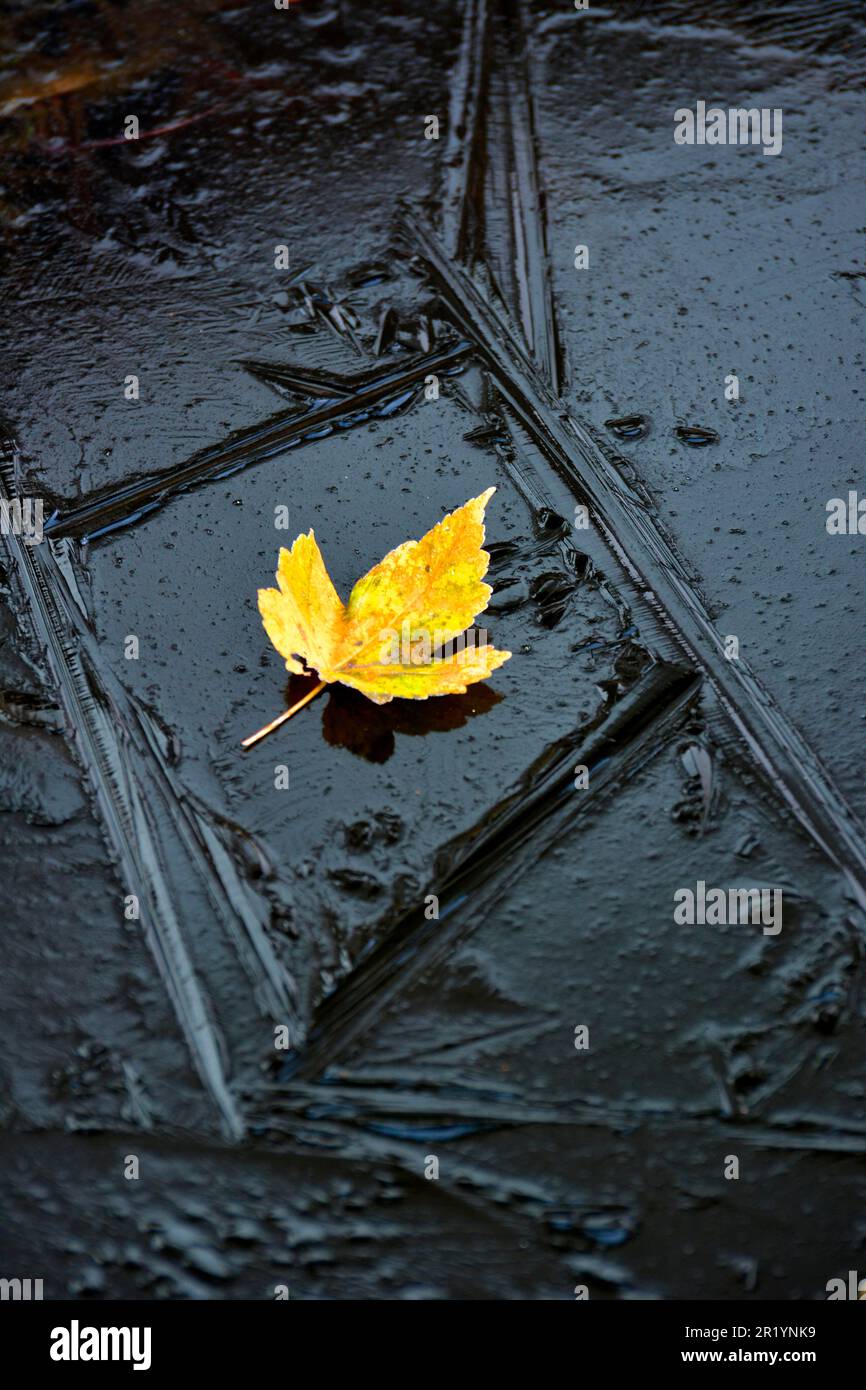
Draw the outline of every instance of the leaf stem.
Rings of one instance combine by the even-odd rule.
[[[247,749],[272,732],[284,723],[325,688],[326,682],[323,681],[319,683],[294,705],[268,724],[252,735],[243,740],[241,746]]]

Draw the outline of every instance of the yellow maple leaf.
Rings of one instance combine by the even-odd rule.
[[[397,697],[415,699],[465,692],[469,684],[485,679],[512,654],[465,639],[455,642],[487,606],[493,589],[483,581],[490,559],[484,548],[484,510],[495,489],[490,488],[438,522],[420,541],[407,541],[390,552],[356,584],[344,606],[328,574],[313,531],[297,537],[290,550],[281,549],[277,574],[278,589],[259,589],[258,602],[265,631],[291,672],[317,671],[321,683],[300,702],[305,703],[326,684],[340,682],[358,690],[378,704]],[[300,704],[245,742],[247,746],[289,716]]]

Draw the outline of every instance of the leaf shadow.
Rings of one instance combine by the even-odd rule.
[[[505,697],[488,684],[479,682],[462,695],[445,695],[422,700],[395,699],[385,705],[378,705],[348,687],[335,684],[329,688],[322,716],[322,734],[329,745],[342,748],[372,763],[384,763],[393,755],[396,744],[395,735],[420,736],[451,731],[462,727],[472,718],[486,714]],[[311,687],[310,679],[292,675],[286,687],[286,707],[300,700]]]

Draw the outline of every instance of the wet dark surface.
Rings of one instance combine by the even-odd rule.
[[[32,548],[4,535],[0,627],[0,867],[4,883],[0,1275],[43,1277],[46,1296],[270,1298],[281,1284],[296,1298],[571,1298],[578,1282],[594,1297],[812,1299],[866,1259],[863,910],[866,897],[861,536],[826,534],[825,505],[862,481],[864,22],[857,4],[756,6],[612,5],[581,15],[564,5],[299,4],[287,12],[202,0],[189,6],[29,5],[0,18],[4,372],[4,494],[45,497],[48,540]],[[341,594],[385,552],[493,484],[487,522],[494,600],[481,621],[513,660],[464,696],[378,707],[337,686],[246,755],[239,741],[305,692],[264,638],[254,598],[273,573],[278,547],[312,525]],[[673,111],[698,101],[784,109],[784,151],[675,146]],[[784,930],[675,924],[673,892],[696,883],[783,889]],[[428,114],[440,113],[441,139],[424,140]]]

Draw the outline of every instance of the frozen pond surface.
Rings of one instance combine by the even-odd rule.
[[[737,6],[611,4],[586,14],[514,1],[377,8],[309,0],[285,12],[208,0],[118,7],[104,0],[85,9],[36,4],[1,20],[0,110],[5,493],[45,498],[51,544],[2,537],[0,833],[6,983],[0,1069],[3,1270],[41,1271],[47,1297],[194,1297],[433,1298],[679,1297],[815,1299],[863,1258],[864,1026],[863,536],[827,534],[826,502],[863,486],[864,28],[860,5],[791,3],[744,21]],[[238,743],[305,690],[266,642],[254,604],[283,544],[312,525],[341,594],[388,550],[494,484],[486,525],[495,597],[481,621],[513,660],[467,695],[378,707],[337,686],[246,755]],[[674,144],[674,111],[697,103],[784,111],[783,150]],[[783,929],[675,922],[674,893],[701,884],[782,891]]]

